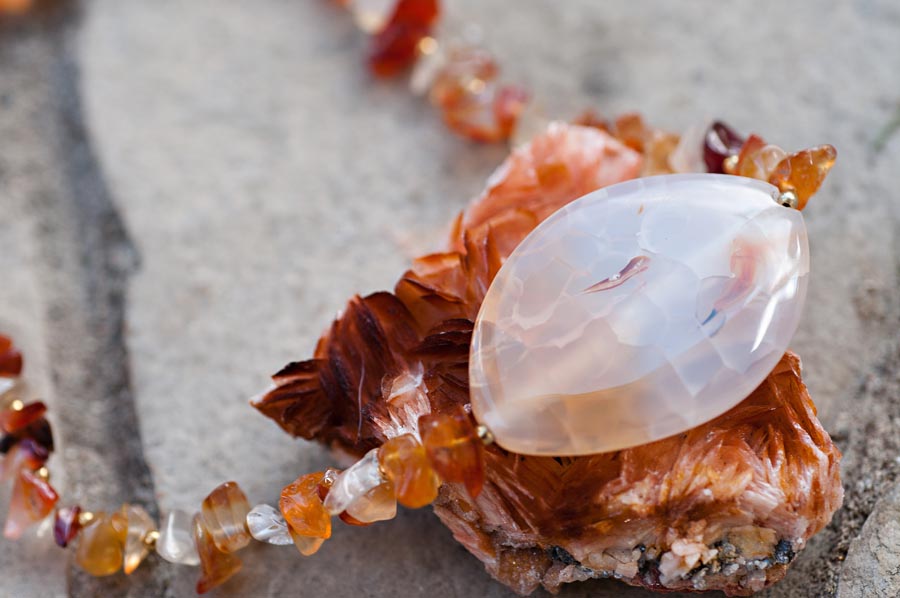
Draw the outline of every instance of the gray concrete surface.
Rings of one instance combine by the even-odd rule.
[[[319,332],[349,295],[390,286],[412,256],[434,247],[445,227],[506,153],[502,148],[475,146],[450,136],[430,109],[398,83],[372,82],[361,66],[365,43],[345,14],[324,0],[60,1],[37,15],[0,25],[0,305],[0,325],[20,337],[29,355],[28,379],[51,403],[62,450],[54,465],[63,493],[96,508],[110,508],[124,500],[140,502],[154,512],[193,507],[221,480],[238,479],[253,501],[274,501],[280,488],[301,472],[330,463],[318,447],[290,440],[245,403],[285,361],[308,355]],[[900,105],[900,6],[891,0],[761,2],[736,4],[645,2],[455,0],[446,2],[451,21],[479,23],[511,80],[527,82],[550,114],[567,117],[590,105],[609,115],[638,108],[655,124],[678,131],[712,114],[791,149],[829,141],[839,149],[839,162],[826,187],[807,211],[814,267],[807,313],[795,343],[823,420],[846,452],[847,506],[803,554],[786,580],[767,593],[770,597],[868,596],[872,588],[900,588],[896,528],[875,523],[891,517],[897,501],[879,499],[896,485],[900,452],[900,414],[897,407],[898,249],[900,134],[876,150],[874,142]],[[216,596],[508,596],[425,510],[368,529],[340,528],[317,556],[303,560],[291,550],[257,546],[245,552],[245,571]],[[65,563],[65,555],[32,538],[17,546],[0,542],[0,594],[15,596],[191,596],[196,572],[152,560],[131,579],[90,580]],[[647,596],[610,582],[571,586],[565,596]]]

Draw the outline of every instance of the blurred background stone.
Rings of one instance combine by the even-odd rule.
[[[48,403],[62,451],[50,462],[64,501],[107,510],[126,500],[144,505],[153,515],[175,508],[196,510],[205,495],[222,481],[236,479],[252,501],[275,504],[280,488],[300,474],[333,463],[320,448],[289,438],[246,404],[281,364],[310,354],[316,337],[350,295],[390,287],[413,255],[438,247],[448,224],[507,152],[503,147],[473,145],[448,133],[430,107],[408,92],[406,81],[374,81],[364,69],[365,40],[342,10],[327,0],[60,1],[36,14],[0,23],[0,323],[27,351],[26,379]],[[549,115],[571,119],[589,106],[608,116],[639,109],[651,124],[679,132],[711,115],[791,150],[829,142],[839,148],[838,164],[805,214],[809,225],[813,266],[807,312],[793,347],[804,358],[805,376],[824,422],[846,453],[847,506],[801,557],[786,579],[766,594],[775,597],[865,596],[874,588],[896,588],[898,559],[896,526],[863,524],[870,513],[889,518],[896,501],[882,500],[898,474],[900,414],[896,411],[898,304],[898,195],[894,185],[900,158],[900,136],[881,136],[900,108],[900,5],[891,0],[855,0],[827,5],[813,0],[727,4],[711,0],[689,3],[570,0],[447,0],[447,19],[479,25],[509,80],[527,85]],[[242,553],[245,569],[214,595],[509,596],[425,509],[367,529],[341,526],[315,557],[301,559],[294,550],[260,545]],[[0,542],[0,594],[16,596],[191,596],[198,571],[149,559],[133,576],[93,580],[74,572],[54,543],[32,539],[18,545]],[[612,581],[568,587],[565,596],[647,596]]]

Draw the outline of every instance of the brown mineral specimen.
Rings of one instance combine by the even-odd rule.
[[[622,451],[572,458],[527,457],[490,445],[484,455],[485,483],[476,499],[460,483],[444,483],[434,508],[459,542],[484,563],[488,573],[518,592],[526,595],[541,585],[553,592],[566,582],[610,576],[655,590],[721,590],[730,595],[747,595],[781,579],[795,555],[829,520],[843,499],[839,473],[840,453],[816,419],[815,408],[800,378],[799,358],[788,353],[761,386],[744,401],[717,419],[680,435]],[[468,352],[473,322],[490,281],[512,250],[538,223],[561,206],[594,189],[637,176],[642,170],[641,156],[600,129],[556,124],[510,157],[491,178],[487,189],[456,222],[447,252],[418,258],[393,291],[354,298],[319,342],[312,360],[290,364],[274,376],[275,386],[255,405],[291,434],[318,441],[360,456],[394,436],[418,432],[418,417],[429,412],[441,413],[468,406]]]

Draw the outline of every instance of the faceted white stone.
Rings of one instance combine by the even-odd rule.
[[[364,457],[337,476],[324,501],[325,508],[332,515],[337,515],[346,510],[356,501],[381,484],[385,481],[381,474],[380,467],[377,456],[378,449],[372,449]]]
[[[556,212],[526,238],[504,264],[489,289],[476,322],[470,354],[471,405],[478,420],[489,427],[500,447],[523,454],[550,455],[592,454],[630,447],[679,433],[714,418],[741,401],[760,384],[782,356],[796,328],[804,302],[809,264],[806,228],[800,212],[775,204],[776,188],[764,182],[727,175],[687,174],[637,179],[591,193]]]
[[[261,504],[252,508],[246,517],[247,527],[252,537],[258,541],[276,545],[289,545],[293,543],[285,520],[279,511],[270,505],[266,504]]]
[[[200,564],[199,556],[194,541],[192,532],[193,522],[193,516],[182,510],[173,510],[167,514],[159,530],[159,537],[156,543],[156,551],[160,557],[172,563],[195,566]]]

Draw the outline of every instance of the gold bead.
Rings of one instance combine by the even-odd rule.
[[[43,466],[36,470],[35,474],[43,480],[48,482],[50,478],[50,472],[47,467]]]
[[[483,424],[479,424],[476,428],[476,432],[479,438],[485,446],[490,445],[494,442],[494,435],[487,426]]]
[[[93,522],[96,517],[93,512],[86,511],[82,511],[78,517],[79,524],[82,528],[86,526]]]
[[[22,400],[18,399],[16,399],[12,401],[10,405],[10,409],[14,411],[20,411],[24,408],[24,404]]]
[[[735,154],[728,157],[723,161],[723,170],[727,173],[734,174],[738,164],[739,156]]]
[[[799,199],[796,193],[792,190],[788,190],[783,192],[778,195],[776,201],[782,206],[795,209],[799,209]]]
[[[155,549],[156,544],[160,536],[159,531],[155,530],[151,530],[143,536],[142,541],[148,548],[152,550]]]

